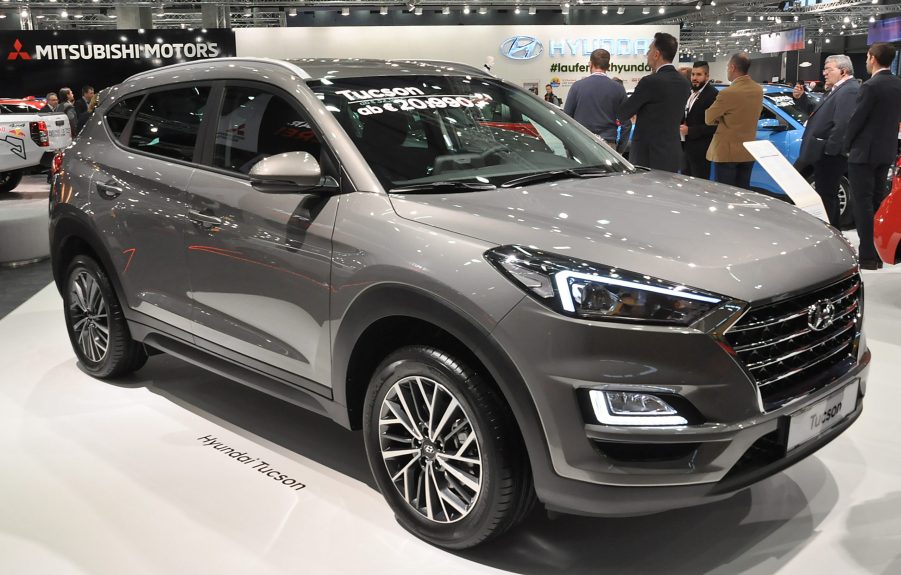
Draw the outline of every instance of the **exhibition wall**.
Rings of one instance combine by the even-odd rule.
[[[612,55],[610,75],[622,78],[627,89],[633,88],[640,78],[650,72],[646,62],[646,54],[655,32],[667,32],[679,38],[679,26],[448,26],[406,27],[400,35],[395,27],[318,27],[301,31],[295,28],[256,28],[235,30],[237,54],[281,58],[354,58],[363,56],[371,58],[403,59],[415,54],[416,58],[462,62],[481,69],[490,58],[493,62],[491,73],[519,85],[539,85],[542,94],[546,83],[559,83],[556,93],[565,98],[571,84],[588,74],[587,65],[591,51],[598,47],[608,49]]]

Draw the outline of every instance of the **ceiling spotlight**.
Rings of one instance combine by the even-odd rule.
[[[341,10],[341,15],[344,16],[349,16],[350,12],[350,11],[349,7],[343,7]]]
[[[418,16],[423,14],[423,10],[422,7],[415,7],[414,12],[414,14]]]
[[[463,7],[463,14],[468,14],[470,13],[470,9],[468,5]]]
[[[759,21],[763,21],[764,20],[764,16],[760,15],[762,16],[759,16]]]
[[[843,21],[846,25],[847,24],[850,22],[850,18],[847,16],[846,15],[843,19]]]
[[[450,9],[448,6],[444,6],[442,9],[442,14],[445,15],[449,15],[450,13]],[[516,11],[517,15],[519,13],[519,9],[517,6]]]
[[[28,15],[28,10],[24,8],[23,8],[20,13],[21,16],[23,17],[27,17]]]
[[[824,31],[824,30],[822,27],[818,29],[818,33],[822,34]]]
[[[607,6],[603,6],[602,9],[602,13],[603,15],[607,15],[608,14],[608,10]]]
[[[722,24],[721,23],[721,20],[717,20],[716,23],[718,25]]]
[[[381,8],[380,6],[379,14],[383,16],[388,14],[388,8],[384,6],[382,6]]]
[[[65,18],[69,17],[68,16],[68,13],[64,8],[60,13],[60,17]]]
[[[528,10],[529,15],[536,15],[537,11],[537,8],[534,6],[530,6]]]
[[[479,7],[478,9],[478,13],[481,15],[483,15],[487,14],[487,8],[485,7]]]
[[[799,21],[799,17],[798,15],[794,15],[793,17],[793,21],[795,22]]]
[[[666,9],[665,10],[665,6],[660,6],[658,10],[659,15],[660,14],[664,14]]]
[[[876,21],[874,16],[870,16],[869,21],[870,23],[874,23]]]
[[[812,44],[813,43],[812,39],[808,39],[807,43],[810,44]]]
[[[878,0],[871,0],[871,3],[874,4],[878,4]]]
[[[253,15],[253,13],[252,12],[248,10],[249,11],[245,11],[243,14],[244,17],[252,17]]]
[[[620,6],[619,8],[618,6],[617,13],[619,15],[623,15],[625,12],[625,8],[624,6]]]
[[[570,6],[568,2],[562,5],[561,10],[561,11],[563,15],[567,15],[569,14]]]
[[[716,6],[716,2],[715,0],[711,0],[710,5],[711,7],[715,7]]]
[[[82,19],[84,17],[83,14],[75,14],[73,17],[73,18],[78,19]]]
[[[825,41],[825,43],[829,43],[832,41],[828,38],[826,38]]]
[[[518,15],[519,14],[521,13],[521,10],[519,6],[517,5],[514,10],[514,13]]]
[[[703,3],[704,2],[700,1],[695,5],[695,9],[697,10],[701,10]]]
[[[750,22],[752,21],[752,17],[751,16],[747,16],[747,21]]]
[[[297,12],[296,8],[290,8],[287,15],[290,17],[295,17],[297,16]]]
[[[645,15],[650,13],[650,8],[646,6],[642,8],[642,14],[646,14]]]

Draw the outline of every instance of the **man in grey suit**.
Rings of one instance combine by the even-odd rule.
[[[840,221],[840,207],[838,193],[840,182],[847,169],[847,156],[845,152],[844,137],[852,114],[856,107],[859,86],[853,75],[853,66],[849,57],[845,55],[834,55],[826,58],[823,71],[826,87],[831,89],[821,104],[810,116],[806,124],[799,156],[795,166],[801,172],[808,166],[813,166],[814,180],[814,187],[822,199],[830,224],[838,228]],[[802,93],[798,100],[803,105],[807,95]]]
[[[626,92],[622,84],[617,83],[607,76],[610,62],[610,53],[604,49],[595,49],[590,56],[590,68],[591,75],[574,83],[570,89],[564,108],[565,112],[591,131],[615,147],[617,134],[616,111],[626,98]]]
[[[859,250],[860,266],[865,269],[877,269],[882,267],[873,243],[873,223],[874,215],[884,198],[886,177],[897,152],[898,125],[901,121],[901,79],[891,73],[890,67],[897,50],[889,43],[874,43],[868,50],[866,65],[872,76],[860,88],[856,109],[851,117],[845,139],[846,147],[849,151],[848,170],[851,187],[854,198],[854,216],[859,239]]]
[[[681,166],[682,147],[679,127],[685,112],[685,106],[691,91],[691,83],[671,64],[678,50],[678,42],[671,34],[657,33],[648,51],[647,60],[654,73],[643,77],[639,82],[632,96],[621,105],[617,113],[618,118],[624,126],[632,116],[637,116],[630,152],[630,160],[633,164],[677,173]]]

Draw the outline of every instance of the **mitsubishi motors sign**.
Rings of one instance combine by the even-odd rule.
[[[71,87],[79,96],[82,85],[92,85],[98,90],[117,83],[138,72],[165,65],[194,60],[235,55],[234,33],[227,28],[201,31],[176,30],[56,31],[0,31],[0,63],[4,68],[3,97],[40,96],[63,87]]]

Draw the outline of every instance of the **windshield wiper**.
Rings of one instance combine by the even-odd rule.
[[[532,174],[509,180],[501,184],[502,189],[522,185],[562,179],[575,178],[590,178],[607,176],[619,172],[612,169],[601,169],[593,167],[584,168],[555,170]]]
[[[404,186],[393,188],[388,191],[391,193],[403,193],[456,192],[488,191],[497,189],[493,184],[485,183],[458,181],[438,181]]]

